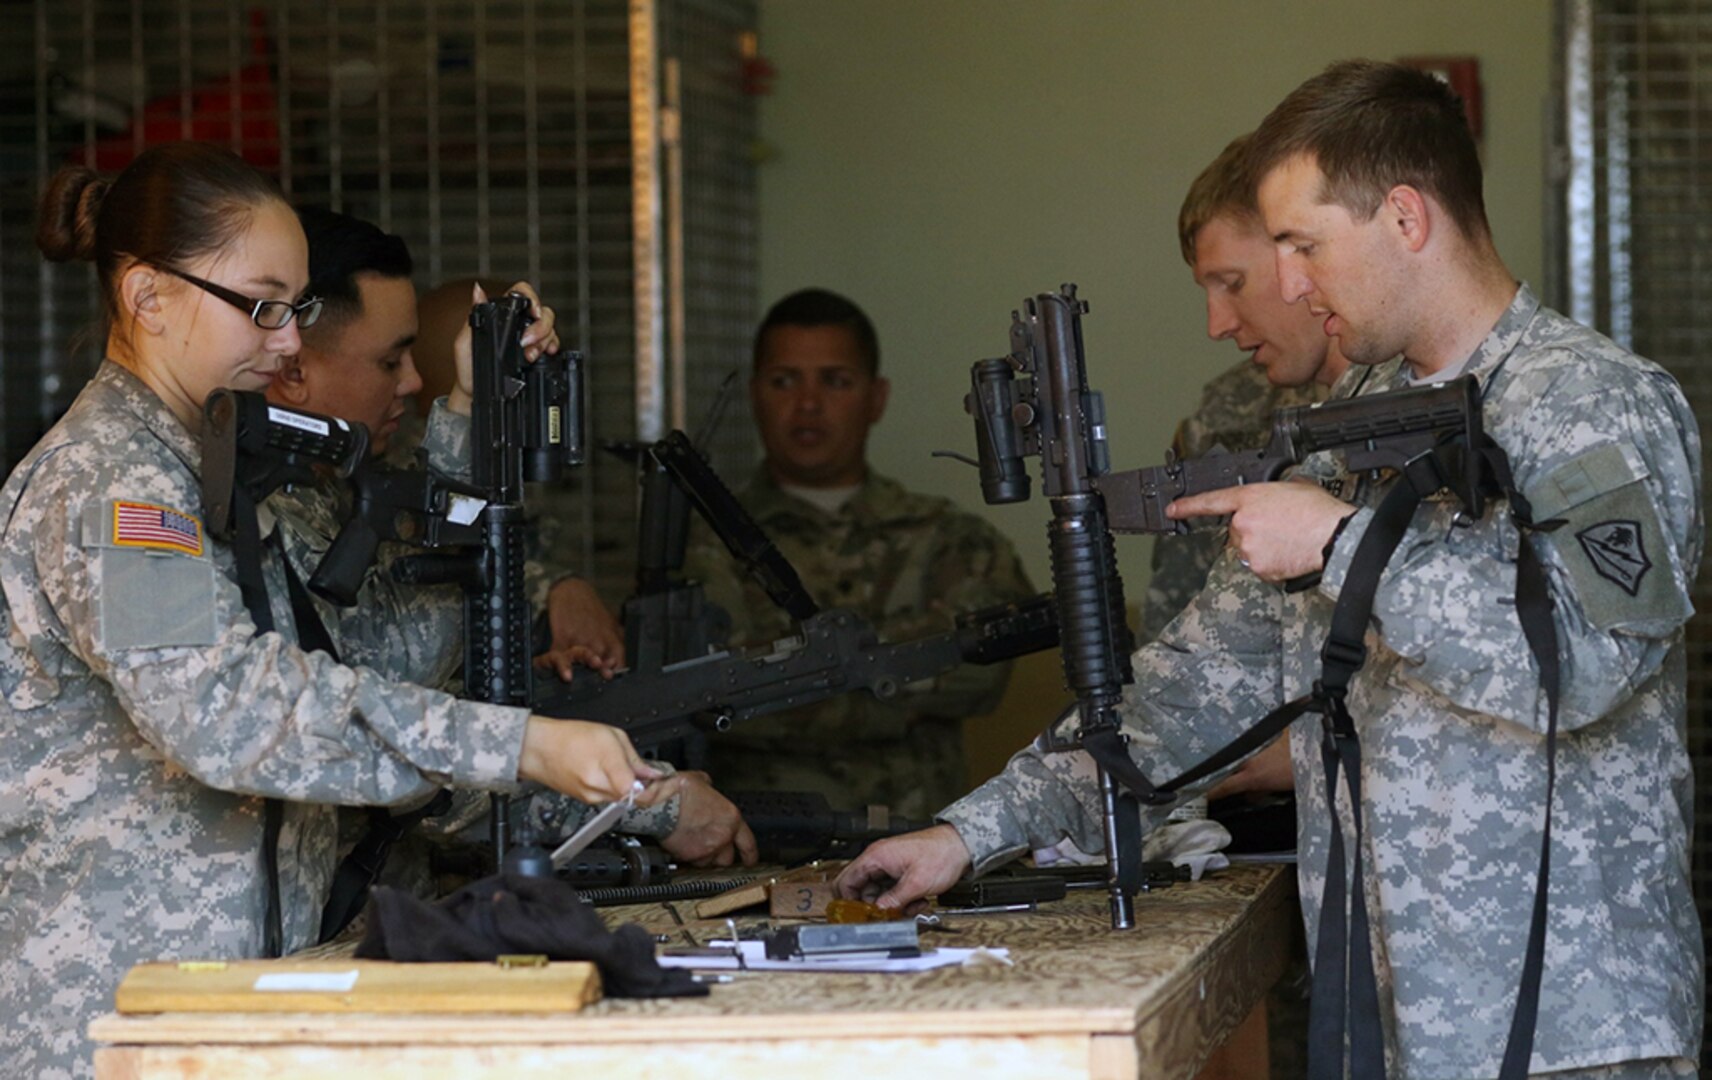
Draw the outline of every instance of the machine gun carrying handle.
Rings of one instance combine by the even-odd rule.
[[[649,450],[748,574],[765,589],[772,600],[798,622],[813,617],[820,609],[791,564],[703,458],[683,432],[674,430]]]

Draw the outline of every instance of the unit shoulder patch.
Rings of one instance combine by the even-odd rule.
[[[1633,597],[1638,595],[1641,582],[1653,565],[1645,550],[1642,528],[1637,521],[1619,519],[1601,522],[1578,531],[1575,535],[1594,570],[1599,576],[1617,585]]]

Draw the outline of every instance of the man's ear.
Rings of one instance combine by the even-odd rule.
[[[1401,184],[1390,189],[1380,210],[1392,232],[1410,252],[1417,253],[1424,249],[1430,239],[1435,221],[1434,213],[1436,208],[1419,189],[1411,185]]]
[[[269,397],[276,397],[285,404],[305,410],[310,397],[309,377],[306,371],[303,358],[299,355],[288,359],[276,376],[269,389]]]
[[[164,306],[157,290],[162,282],[161,273],[148,264],[136,262],[124,272],[119,285],[120,317],[124,323],[144,333],[157,336],[165,332]]]
[[[869,425],[877,424],[883,417],[889,399],[890,381],[883,377],[875,376],[870,394]]]

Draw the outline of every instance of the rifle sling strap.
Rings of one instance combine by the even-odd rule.
[[[245,484],[234,483],[232,498],[235,531],[233,541],[235,564],[241,596],[259,636],[275,629],[261,562],[262,546],[255,502]],[[283,954],[283,925],[278,858],[279,841],[283,823],[283,803],[278,798],[264,799],[262,859],[266,891],[263,951],[266,958],[277,958]]]
[[[1352,1080],[1379,1080],[1385,1076],[1384,1039],[1362,870],[1364,843],[1358,736],[1346,702],[1348,687],[1366,660],[1365,637],[1380,580],[1422,499],[1443,485],[1446,446],[1412,461],[1378,507],[1355,552],[1338,598],[1322,656],[1322,672],[1311,693],[1280,706],[1219,751],[1167,783],[1154,786],[1129,756],[1123,735],[1113,726],[1083,733],[1082,745],[1100,765],[1148,804],[1168,804],[1181,788],[1225,768],[1262,747],[1306,712],[1321,714],[1323,731],[1321,750],[1331,831],[1315,954],[1308,1045],[1308,1080],[1344,1080],[1346,1036]],[[1539,672],[1547,707],[1545,815],[1532,915],[1515,1009],[1498,1080],[1523,1080],[1527,1073],[1537,1021],[1546,928],[1552,805],[1561,676],[1557,635],[1544,568],[1526,534],[1519,546],[1515,598],[1519,621]],[[1554,529],[1559,522],[1534,523],[1530,506],[1515,486],[1506,454],[1487,436],[1477,449],[1485,487],[1507,499],[1512,517],[1524,533]],[[1338,773],[1346,775],[1354,830],[1354,867],[1346,879],[1343,833],[1336,807]]]
[[[416,811],[395,817],[383,808],[369,807],[370,829],[337,868],[322,919],[322,942],[331,938],[359,912],[370,886],[379,876],[393,841],[422,818],[443,812],[449,805],[450,795],[442,790],[430,803]],[[262,547],[256,503],[244,484],[238,483],[233,495],[235,525],[234,554],[241,595],[259,635],[276,629],[262,568]],[[263,866],[267,892],[264,928],[264,953],[269,959],[283,954],[283,919],[279,865],[279,845],[283,822],[283,801],[273,798],[264,800]],[[276,530],[269,539],[282,563],[300,649],[322,652],[339,662],[338,652]]]

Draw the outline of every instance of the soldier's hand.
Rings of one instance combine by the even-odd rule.
[[[697,771],[679,771],[658,785],[662,797],[679,796],[678,825],[661,842],[662,848],[680,862],[693,866],[729,866],[739,859],[745,865],[755,865],[758,855],[755,837],[735,806],[714,788],[707,774]]]
[[[1177,499],[1167,509],[1167,516],[1176,520],[1206,516],[1231,515],[1228,538],[1243,564],[1263,580],[1275,583],[1323,570],[1323,550],[1340,520],[1357,510],[1312,483],[1287,481],[1240,486]]]
[[[971,867],[970,853],[955,828],[946,823],[928,829],[885,839],[871,845],[841,873],[834,884],[839,895],[846,898],[868,900],[886,908],[903,908],[930,895],[936,895],[954,885]]]
[[[1288,738],[1286,734],[1275,739],[1264,748],[1247,759],[1223,780],[1208,791],[1206,797],[1210,801],[1245,792],[1265,793],[1293,791],[1294,787],[1293,769]]]
[[[609,679],[626,663],[622,628],[588,582],[578,578],[566,578],[554,584],[548,595],[547,608],[551,637],[548,650],[535,658],[535,666],[555,672],[565,683],[572,680],[574,665],[581,664],[598,672],[604,678]]]
[[[605,724],[531,716],[528,721],[519,762],[518,779],[540,783],[585,803],[608,803],[629,794],[636,780],[650,781],[659,779],[662,773],[642,760],[623,731]]]
[[[528,298],[535,321],[526,329],[521,339],[526,359],[531,362],[543,355],[557,352],[560,346],[553,309],[542,304],[534,287],[526,282],[517,282],[507,292],[520,294]],[[456,378],[455,385],[448,394],[447,407],[458,415],[469,415],[473,402],[473,332],[466,319],[454,343],[454,354]],[[489,299],[480,284],[475,284],[472,291],[473,304],[484,303]]]

